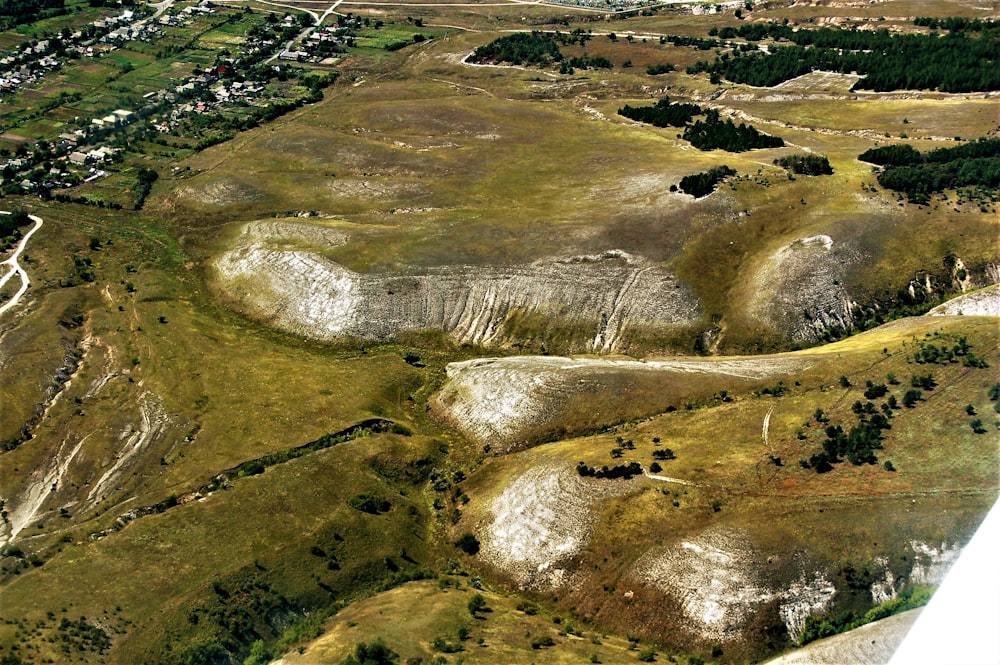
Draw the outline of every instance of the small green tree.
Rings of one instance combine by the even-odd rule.
[[[487,608],[486,598],[481,593],[476,593],[469,599],[467,607],[471,615],[475,618],[481,612],[485,611]]]

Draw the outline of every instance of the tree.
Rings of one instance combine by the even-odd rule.
[[[468,610],[473,617],[475,617],[481,612],[487,611],[487,604],[485,598],[482,594],[476,593],[469,599],[467,606]]]
[[[455,541],[455,546],[467,554],[472,555],[476,555],[480,549],[480,543],[473,533],[467,531]]]
[[[915,408],[916,402],[922,399],[922,392],[919,390],[911,389],[904,394],[903,403],[906,408]]]

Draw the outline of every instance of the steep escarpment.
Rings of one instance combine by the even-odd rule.
[[[506,452],[524,447],[553,433],[587,430],[608,422],[659,412],[681,401],[681,391],[690,390],[710,396],[716,390],[744,386],[803,369],[812,361],[790,356],[759,358],[702,359],[692,358],[643,362],[618,359],[514,356],[506,358],[487,358],[449,364],[447,369],[449,380],[434,400],[439,414],[474,440],[489,444],[495,451]]]
[[[401,331],[434,328],[445,330],[457,342],[496,346],[511,340],[509,326],[514,315],[540,315],[578,332],[576,342],[581,350],[613,353],[630,331],[693,324],[700,316],[699,304],[690,291],[668,270],[622,251],[610,250],[599,255],[546,258],[525,265],[476,267],[470,266],[439,267],[412,274],[361,274],[321,255],[319,249],[344,241],[340,233],[322,228],[308,240],[314,249],[303,249],[306,233],[301,224],[268,222],[247,224],[236,245],[215,262],[222,288],[249,314],[289,331],[322,340],[347,335],[370,339],[386,339]]]
[[[835,242],[829,235],[818,235],[798,239],[781,247],[767,258],[754,274],[750,282],[749,312],[753,317],[766,322],[796,341],[815,341],[822,338],[823,331],[830,329],[851,330],[854,326],[852,310],[855,304],[843,284],[848,269],[862,260],[859,252],[845,242]]]

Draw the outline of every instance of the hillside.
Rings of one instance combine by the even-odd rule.
[[[731,6],[519,2],[394,4],[174,0],[152,4],[55,0],[41,14],[18,2],[0,11],[0,212],[0,300],[0,659],[5,664],[76,663],[196,665],[344,662],[382,643],[403,662],[757,662],[927,598],[997,497],[1000,238],[991,160],[999,125],[988,59],[997,40],[998,8],[906,0],[848,5],[754,2]],[[919,43],[978,60],[922,78],[844,73],[855,49]],[[928,166],[942,177],[926,188],[892,170]],[[773,78],[747,78],[764,65]]]

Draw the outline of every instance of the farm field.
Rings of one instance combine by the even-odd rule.
[[[524,2],[200,1],[66,3],[42,17],[0,12],[0,84],[0,242],[0,404],[0,660],[7,663],[208,664],[404,663],[759,662],[926,602],[999,494],[1000,284],[1000,124],[990,59],[1000,40],[997,3],[926,2],[625,6]],[[909,83],[875,91],[835,59],[766,87],[739,82],[727,63],[777,62],[790,40],[746,36],[754,26],[853,42],[836,57],[859,57],[875,39],[953,42],[969,62],[944,72],[977,74],[962,92]],[[45,220],[36,233],[6,222],[27,213]],[[31,284],[19,297],[13,261]]]

